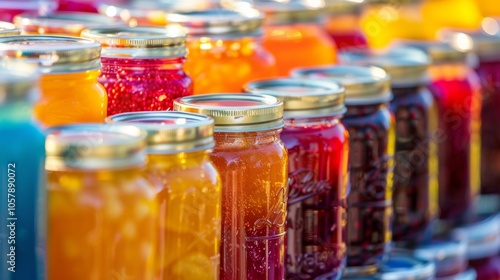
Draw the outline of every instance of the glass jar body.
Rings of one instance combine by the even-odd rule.
[[[222,187],[222,235],[221,258],[221,279],[228,280],[258,280],[283,279],[285,275],[285,250],[284,246],[286,229],[287,181],[288,178],[287,167],[288,158],[286,149],[279,138],[280,129],[260,132],[214,132],[215,147],[210,157],[221,177]]]
[[[438,120],[437,109],[431,93],[423,87],[409,87],[407,88],[393,88],[394,98],[390,105],[391,110],[395,116],[396,122],[396,140],[393,197],[394,220],[393,227],[393,240],[410,246],[420,241],[428,240],[431,236],[432,223],[436,220],[438,212],[438,169],[437,146],[443,136],[438,130]]]
[[[45,203],[46,199],[45,192],[44,165],[45,155],[44,136],[38,127],[31,120],[32,106],[25,101],[5,104],[0,104],[0,131],[2,148],[0,150],[0,157],[3,162],[0,168],[1,172],[0,178],[4,183],[0,197],[2,201],[3,208],[0,212],[0,216],[6,223],[0,230],[0,249],[7,255],[1,265],[0,279],[15,280],[27,279],[42,280],[46,279],[45,265],[46,261],[46,223],[45,219],[46,209]],[[27,269],[18,269],[23,267]]]
[[[497,121],[500,117],[500,111],[497,109],[500,104],[500,58],[489,61],[481,61],[476,70],[480,78],[482,88],[482,92],[481,133],[481,193],[490,194],[500,194],[500,190],[497,186],[500,179],[500,166],[496,163],[500,162],[500,132],[497,128],[498,124]]]
[[[95,171],[77,170],[47,171],[48,213],[48,279],[71,279],[77,280],[126,278],[153,279],[154,267],[154,255],[156,236],[157,207],[154,187],[143,178],[139,168],[130,168],[119,170],[103,170]]]
[[[362,49],[368,48],[368,43],[366,37],[363,33],[361,29],[360,24],[359,14],[354,13],[352,14],[345,14],[333,15],[328,18],[325,26],[326,30],[333,40],[334,40],[338,50],[346,50],[355,48]]]
[[[327,33],[323,30],[321,26],[315,23],[299,23],[287,25],[269,25],[264,27],[264,39],[263,46],[275,56],[276,60],[278,76],[288,76],[292,69],[300,67],[310,67],[322,65],[328,65],[337,62],[337,50],[334,42]]]
[[[156,198],[159,209],[158,217],[159,222],[156,258],[158,269],[157,275],[158,279],[170,279],[174,280],[191,279],[219,279],[219,263],[221,211],[221,183],[217,172],[211,162],[207,151],[199,151],[195,152],[182,152],[175,154],[149,154],[145,177],[157,188]]]
[[[90,71],[70,73],[52,74],[42,75],[40,78],[40,85],[41,97],[35,107],[35,115],[42,125],[47,127],[52,126],[80,123],[103,123],[106,116],[107,100],[106,90],[103,87],[97,80],[99,74],[99,70],[90,70]]]
[[[439,171],[439,198],[440,218],[447,220],[463,220],[471,210],[475,198],[479,192],[480,184],[480,153],[481,101],[479,80],[476,74],[471,72],[469,68],[461,64],[444,64],[432,66],[429,71],[431,78],[430,89],[436,101],[439,115],[439,129],[443,136],[438,143]]]
[[[186,70],[194,81],[194,93],[198,94],[228,92],[241,92],[243,85],[253,80],[268,78],[276,76],[276,62],[273,56],[266,50],[262,46],[257,38],[250,38],[222,39],[202,37],[200,38],[193,37],[188,40],[188,48],[189,52],[186,64]]]
[[[177,98],[193,94],[193,84],[191,79],[184,71],[183,67],[185,59],[184,57],[174,58],[159,58],[155,59],[147,58],[129,58],[101,57],[103,67],[99,82],[105,87],[108,94],[108,103],[107,114],[110,115],[127,112],[142,111],[161,111],[173,109],[173,101]]]
[[[289,157],[288,169],[289,175],[287,234],[287,279],[313,279],[320,276],[337,280],[345,266],[346,252],[347,199],[348,185],[348,168],[349,140],[347,131],[338,118],[332,117],[325,118],[293,119],[286,120],[286,125],[281,135],[282,140],[287,148]]]
[[[393,161],[395,142],[395,131],[394,118],[389,111],[386,105],[348,106],[347,113],[342,120],[349,132],[350,138],[350,164],[351,188],[348,200],[348,268],[354,272],[358,269],[373,269],[389,252],[391,243],[392,195]]]

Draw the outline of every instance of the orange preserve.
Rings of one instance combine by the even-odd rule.
[[[45,126],[52,126],[86,122],[91,123],[102,123],[106,115],[107,103],[107,96],[105,90],[97,81],[99,74],[101,45],[95,41],[73,37],[55,36],[34,36],[14,36],[0,38],[0,66],[8,68],[15,68],[18,63],[32,65],[41,74],[40,81],[41,96],[35,107],[35,117]]]
[[[266,14],[265,32],[263,45],[267,49],[275,56],[278,69],[278,75],[286,77],[293,68],[311,66],[325,65],[337,62],[337,53],[335,44],[333,40],[322,27],[319,21],[322,11],[320,7],[302,4],[294,2],[255,1],[256,7]],[[308,1],[311,2],[321,3],[323,1]]]
[[[113,126],[89,124],[58,127],[50,131],[46,139],[46,160],[48,203],[47,226],[48,230],[47,247],[48,279],[57,280],[153,279],[154,265],[156,207],[155,190],[142,176],[141,170],[145,163],[145,132],[133,126]]]
[[[14,24],[7,22],[0,21],[0,37],[7,36],[11,36],[20,35],[21,30],[17,28]]]
[[[221,279],[228,280],[241,279],[257,279],[261,280],[284,279],[285,273],[285,248],[287,189],[287,152],[279,136],[283,123],[283,104],[274,97],[261,95],[223,94],[184,97],[175,101],[174,106],[177,110],[202,113],[212,116],[215,122],[215,145],[211,158],[220,174],[222,182],[222,218]]]
[[[273,56],[262,47],[259,41],[261,37],[263,16],[257,11],[249,8],[241,10],[218,9],[214,8],[201,11],[185,12],[167,15],[167,22],[174,24],[180,24],[186,28],[188,33],[188,48],[189,52],[185,66],[186,71],[194,79],[194,94],[224,92],[240,92],[243,85],[252,80],[276,75],[275,61]]]
[[[156,187],[156,198],[160,211],[158,215],[159,219],[157,251],[157,279],[174,280],[208,279],[213,280],[219,280],[219,270],[221,191],[221,185],[218,173],[209,158],[209,149],[213,147],[213,119],[207,116],[182,112],[135,112],[115,115],[108,118],[108,121],[134,124],[148,132],[148,163],[145,175]]]
[[[45,15],[40,15],[36,13],[25,13],[15,16],[13,22],[21,29],[23,34],[49,34],[74,36],[79,37],[81,32],[85,29],[101,26],[123,26],[125,23],[116,19],[93,13],[77,12],[56,12],[56,13]]]

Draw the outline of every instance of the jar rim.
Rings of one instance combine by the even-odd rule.
[[[461,63],[466,63],[467,58],[468,50],[461,50],[455,47],[448,43],[431,41],[415,40],[397,40],[394,45],[397,46],[403,46],[415,48],[425,52],[430,58],[432,64]]]
[[[0,36],[11,36],[20,35],[22,31],[13,24],[9,22],[0,21]]]
[[[184,112],[170,111],[161,111],[157,112],[145,111],[140,112],[134,112],[122,113],[107,117],[106,123],[117,123],[134,125],[147,132],[147,150],[149,154],[167,154],[181,152],[187,152],[211,149],[214,145],[213,136],[214,119],[205,115]]]
[[[265,14],[265,25],[284,25],[298,23],[318,22],[325,10],[325,2],[322,0],[314,2],[310,1],[291,2],[281,2],[269,0],[265,0],[261,1],[255,1],[255,7],[257,9]]]

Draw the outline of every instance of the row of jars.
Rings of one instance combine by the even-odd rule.
[[[106,279],[112,277],[137,277],[150,280],[157,273],[181,279],[202,279],[219,274],[222,279],[283,279],[285,270],[289,279],[322,277],[339,278],[347,260],[346,274],[372,274],[388,252],[392,240],[405,245],[427,239],[437,214],[438,170],[437,149],[441,153],[441,145],[452,146],[446,139],[432,138],[439,125],[432,95],[426,89],[428,60],[422,52],[400,47],[384,56],[368,56],[364,53],[346,54],[344,59],[355,62],[361,56],[363,61],[382,66],[392,75],[392,87],[386,71],[376,67],[342,66],[298,69],[291,73],[294,79],[274,79],[252,82],[245,87],[246,94],[189,96],[178,99],[174,105],[177,110],[208,115],[212,117],[163,112],[138,112],[110,116],[107,121],[132,123],[148,131],[147,136],[136,128],[120,126],[77,125],[50,129],[45,143],[48,199],[48,274],[50,279]],[[6,159],[12,159],[7,168],[32,168],[30,180],[37,180],[35,169],[44,163],[39,148],[44,138],[27,122],[29,85],[22,79],[9,80],[6,72],[3,106],[5,113],[5,135],[17,135],[8,146]],[[24,185],[17,205],[21,228],[45,224],[32,206],[43,201],[42,187],[27,195]],[[444,218],[463,218],[472,206],[473,186],[466,181],[454,186],[455,193],[440,187],[441,197],[461,195],[462,203],[458,209],[442,203],[440,211],[461,212]],[[455,124],[449,133],[443,133],[454,140],[467,140],[461,133]],[[463,174],[475,166],[467,157],[460,161]],[[469,112],[461,125],[475,128],[473,113]],[[459,101],[474,102],[474,90],[470,92]],[[146,164],[144,146],[147,146],[148,159],[145,171],[138,168]],[[209,159],[208,149],[213,146],[212,134],[213,124],[215,145]],[[464,149],[476,149],[470,139]],[[452,176],[444,169],[440,169],[440,176]],[[33,155],[42,159],[33,163]],[[395,161],[395,175],[391,177]],[[35,150],[23,150],[27,146]]]

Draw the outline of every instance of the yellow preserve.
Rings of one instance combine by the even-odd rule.
[[[148,162],[145,174],[149,181],[156,186],[156,198],[160,211],[158,217],[158,232],[156,268],[156,279],[181,280],[200,279],[215,280],[219,279],[219,259],[221,223],[221,185],[219,176],[209,157],[209,149],[213,147],[213,119],[206,116],[181,112],[136,112],[113,115],[107,121],[134,124],[148,132]]]
[[[157,207],[154,187],[143,178],[141,173],[145,163],[145,132],[133,126],[73,125],[52,129],[46,139],[46,159],[48,204],[48,230],[47,247],[48,279],[57,280],[153,279],[154,267],[154,255],[156,236],[155,228]]]
[[[106,116],[107,104],[107,95],[105,89],[97,82],[100,66],[100,56],[101,48],[100,44],[94,41],[80,38],[59,36],[16,36],[0,38],[0,67],[13,68],[20,64],[27,65],[35,68],[40,75],[40,84],[41,96],[35,107],[35,116],[45,127],[80,123],[103,123]]]

